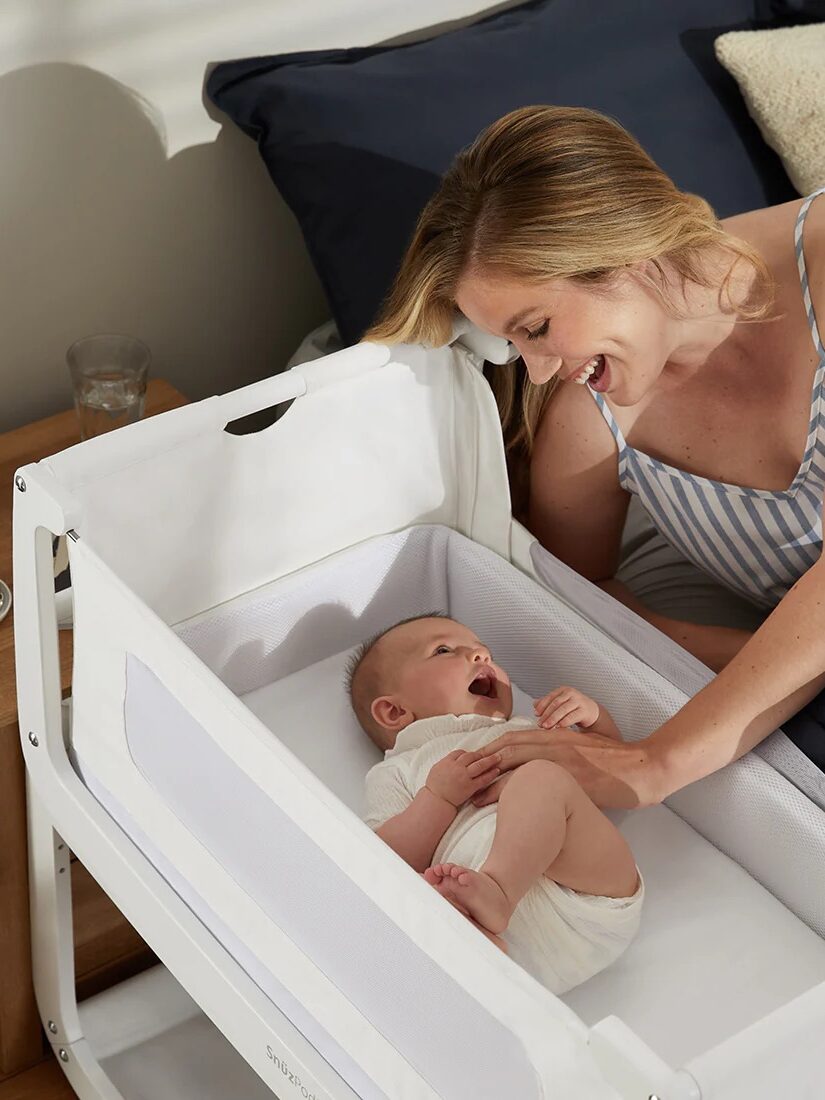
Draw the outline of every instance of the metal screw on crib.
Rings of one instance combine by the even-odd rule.
[[[39,740],[34,732],[29,732],[28,739],[32,746],[36,748],[39,744]]]
[[[15,484],[17,488],[20,492],[26,492],[26,483],[22,476],[18,475],[15,478]]]
[[[53,1020],[49,1020],[47,1026],[49,1032],[53,1034],[57,1034],[58,1028],[56,1024]]]
[[[65,1048],[60,1047],[58,1051],[58,1056],[64,1063],[69,1061],[69,1055]]]

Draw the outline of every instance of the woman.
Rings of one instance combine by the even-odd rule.
[[[526,523],[550,552],[633,607],[720,674],[659,730],[640,743],[619,745],[572,731],[507,735],[501,745],[509,768],[538,756],[564,763],[602,806],[652,803],[744,754],[825,688],[825,561],[821,558],[825,447],[825,354],[815,326],[815,310],[825,317],[825,202],[800,201],[719,221],[703,199],[681,192],[617,123],[585,108],[533,107],[516,111],[491,126],[455,162],[422,215],[381,319],[368,335],[373,341],[447,343],[457,309],[484,330],[512,341],[529,375],[519,391],[510,368],[497,368],[494,375],[511,459],[530,463]],[[662,535],[690,561],[769,614],[755,634],[722,626],[698,626],[654,615],[614,579],[630,495],[636,495]],[[796,718],[797,742],[820,767],[825,766],[825,730]]]

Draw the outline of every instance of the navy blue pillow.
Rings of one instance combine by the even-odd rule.
[[[704,196],[721,217],[796,197],[777,156],[765,145],[743,107],[736,84],[709,55],[712,37],[733,26],[750,27],[751,0],[693,0],[677,3],[650,0],[534,0],[471,25],[416,44],[294,54],[221,63],[212,72],[206,86],[211,100],[257,142],[273,179],[297,218],[344,341],[355,342],[373,319],[392,280],[419,213],[455,154],[491,122],[519,106],[543,103],[584,105],[618,118],[681,188]],[[704,36],[689,33],[712,27]]]

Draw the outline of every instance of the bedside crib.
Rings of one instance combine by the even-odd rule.
[[[139,1096],[449,1098],[523,1097],[724,1100],[814,1095],[820,1079],[816,1044],[825,1024],[825,814],[755,753],[647,810],[617,816],[646,878],[648,901],[639,938],[617,965],[562,998],[554,997],[480,935],[363,825],[358,816],[361,782],[376,750],[354,726],[340,674],[352,646],[401,617],[441,607],[477,630],[522,690],[533,696],[567,681],[605,701],[628,738],[650,733],[704,683],[708,671],[641,620],[547,554],[512,517],[496,405],[481,373],[483,355],[470,337],[446,348],[356,346],[257,384],[96,438],[17,472],[14,524],[20,718],[29,783],[34,972],[39,1009],[71,1083],[83,1099]],[[74,850],[163,961],[164,967],[77,1007],[73,989],[67,846]],[[75,615],[75,658],[71,707],[60,702],[50,538],[69,536]],[[274,425],[254,435],[232,436],[224,427],[244,415],[292,401]]]

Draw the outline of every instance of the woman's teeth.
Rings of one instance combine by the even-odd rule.
[[[595,356],[590,360],[572,380],[577,384],[584,385],[595,371],[599,363],[601,356]]]

